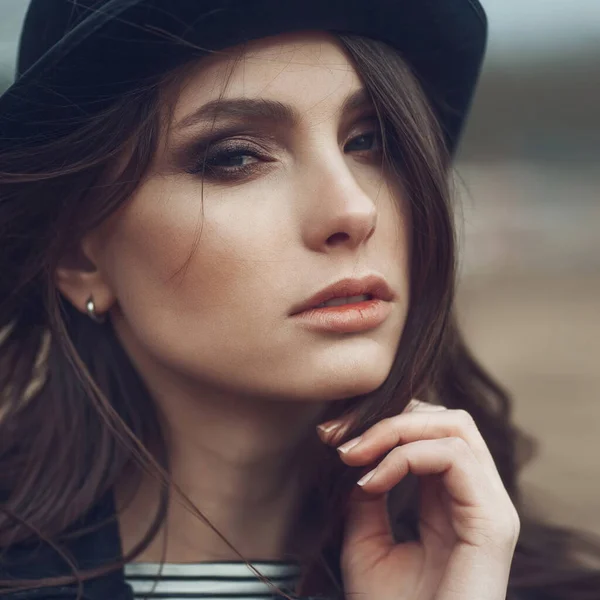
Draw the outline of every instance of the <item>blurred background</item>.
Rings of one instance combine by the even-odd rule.
[[[600,0],[481,0],[488,13],[490,32],[487,60],[457,166],[461,206],[457,217],[462,233],[462,274],[459,296],[460,315],[468,338],[481,360],[514,396],[515,421],[539,440],[538,456],[523,470],[522,482],[532,506],[552,521],[600,534],[600,329]]]
[[[461,279],[458,304],[466,335],[480,359],[514,396],[515,421],[539,440],[538,456],[523,469],[522,482],[528,499],[549,520],[600,534],[600,499],[597,492],[600,471],[600,0],[481,0],[488,13],[490,28],[488,54],[481,82],[457,164],[457,221],[461,235]],[[17,37],[28,0],[0,0],[0,91],[9,85],[13,75]]]

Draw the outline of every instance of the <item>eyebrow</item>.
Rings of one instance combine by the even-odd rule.
[[[212,121],[218,118],[245,120],[258,120],[269,121],[292,127],[298,123],[301,115],[290,105],[273,100],[263,99],[231,98],[226,99],[210,101],[182,119],[175,126],[175,130],[182,130],[205,121]],[[355,112],[372,105],[371,98],[365,88],[360,88],[346,97],[341,108],[342,113]]]

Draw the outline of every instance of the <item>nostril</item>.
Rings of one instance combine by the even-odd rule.
[[[347,241],[349,239],[349,235],[347,233],[341,232],[337,232],[329,237],[327,240],[327,244],[330,245],[335,245],[339,243],[343,243]]]

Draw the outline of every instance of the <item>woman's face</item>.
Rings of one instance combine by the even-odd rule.
[[[409,299],[409,208],[400,186],[382,171],[377,120],[365,95],[355,96],[363,85],[335,37],[322,33],[276,35],[247,45],[239,62],[231,54],[202,60],[186,75],[153,167],[128,204],[89,237],[86,251],[97,266],[102,282],[90,290],[96,298],[104,298],[121,341],[147,380],[169,377],[192,383],[199,389],[280,399],[331,400],[366,393],[382,385],[390,370],[404,325]],[[371,275],[382,277],[394,293],[378,321],[359,327],[349,324],[344,333],[334,328],[345,316],[325,316],[319,324],[291,314],[294,308],[337,281]],[[201,174],[206,142],[211,141],[204,178]],[[222,95],[218,112],[213,103]]]

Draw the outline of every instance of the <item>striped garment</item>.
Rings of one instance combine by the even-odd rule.
[[[279,598],[269,586],[261,581],[245,563],[236,561],[223,561],[192,564],[176,564],[132,563],[125,565],[125,579],[132,588],[136,599],[187,600],[268,600]],[[276,585],[291,595],[296,587],[300,574],[300,569],[297,564],[286,562],[256,561],[251,564],[263,575],[268,578]]]

